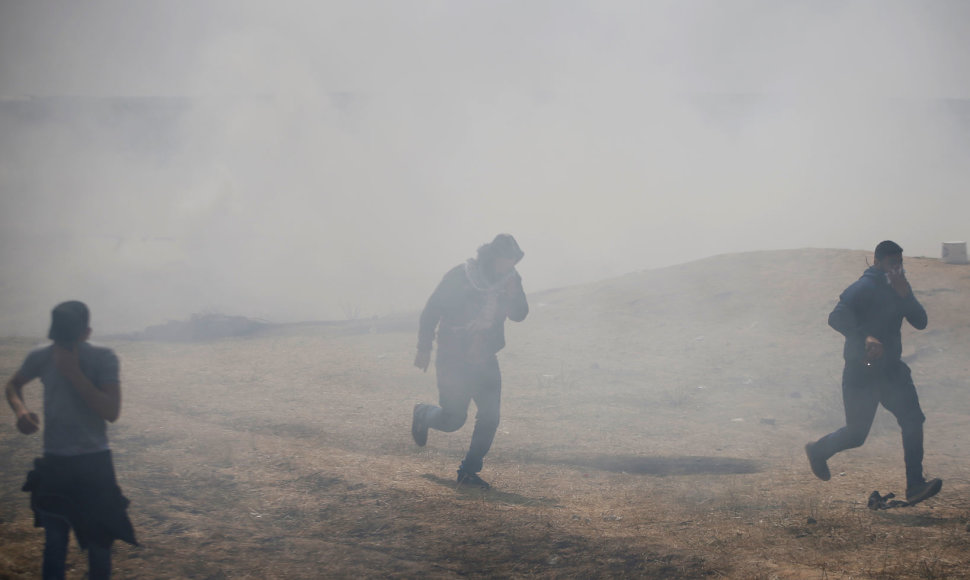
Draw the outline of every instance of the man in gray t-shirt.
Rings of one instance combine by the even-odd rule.
[[[66,456],[92,453],[109,450],[106,429],[106,418],[100,415],[89,405],[67,376],[58,370],[56,344],[35,348],[25,359],[17,375],[24,383],[39,377],[43,385],[44,415],[43,449],[45,454]],[[76,346],[75,356],[81,372],[95,388],[120,385],[118,359],[112,350],[83,342]],[[106,394],[106,399],[113,396]]]
[[[23,489],[30,492],[36,525],[45,529],[45,543],[42,570],[43,578],[63,578],[70,530],[74,530],[82,549],[88,549],[89,578],[106,578],[110,576],[110,547],[115,538],[137,544],[126,510],[128,503],[117,484],[106,433],[106,423],[116,421],[120,415],[121,397],[118,359],[112,350],[87,343],[90,333],[88,309],[82,302],[70,301],[54,307],[49,335],[53,343],[30,352],[16,374],[8,380],[5,390],[7,400],[16,416],[18,430],[29,436],[40,429],[39,417],[27,408],[22,395],[23,386],[38,377],[44,386],[44,410],[43,457],[36,459]]]

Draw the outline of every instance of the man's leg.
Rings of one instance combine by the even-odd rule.
[[[44,514],[41,520],[45,531],[45,544],[43,553],[42,576],[44,580],[61,580],[65,578],[66,568],[66,558],[69,541],[70,524],[66,519],[50,514]]]
[[[437,385],[439,392],[439,406],[427,404],[422,404],[415,410],[415,414],[420,414],[423,421],[428,428],[446,432],[452,432],[461,428],[466,421],[468,408],[472,398],[472,378],[466,368],[466,364],[439,360],[436,364]]]
[[[942,481],[936,480],[927,483],[923,476],[923,425],[926,417],[922,412],[915,386],[912,380],[910,369],[902,362],[898,371],[891,376],[883,391],[881,401],[884,407],[895,416],[901,429],[907,485],[907,499],[915,503],[935,495],[941,487]]]
[[[93,542],[88,543],[88,555],[89,573],[88,578],[91,580],[106,580],[110,579],[111,573],[111,548],[100,546]]]
[[[813,470],[819,475],[818,463],[827,471],[826,461],[832,456],[844,450],[861,446],[869,433],[879,402],[879,396],[873,376],[868,374],[872,369],[847,365],[844,370],[842,388],[845,417],[845,426],[825,436],[806,447]]]
[[[501,376],[497,359],[493,357],[480,368],[479,375],[476,379],[476,389],[473,396],[477,409],[475,426],[468,452],[460,467],[462,472],[474,474],[479,472],[482,468],[484,457],[488,452],[494,439],[500,420]]]

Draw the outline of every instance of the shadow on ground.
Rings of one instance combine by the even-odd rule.
[[[448,479],[426,473],[423,478],[434,483],[453,489],[463,498],[470,499],[477,499],[488,502],[496,502],[517,505],[549,506],[554,508],[560,504],[554,499],[542,497],[538,498],[531,498],[513,493],[501,491],[493,487],[487,491],[479,488],[465,485],[459,487],[454,479]]]
[[[761,471],[760,465],[753,460],[725,457],[689,456],[653,457],[626,455],[591,455],[589,456],[563,456],[554,458],[533,460],[534,463],[557,464],[610,472],[645,475],[662,476],[694,475],[701,474],[726,475],[735,474],[751,474]]]
[[[897,510],[890,511],[876,511],[875,514],[882,519],[887,522],[909,527],[927,527],[953,525],[963,525],[967,523],[965,519],[952,517],[939,517],[926,514],[914,513],[907,513]],[[970,526],[968,526],[966,531],[970,531]],[[904,510],[907,508],[899,508]]]

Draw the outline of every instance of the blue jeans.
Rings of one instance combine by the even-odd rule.
[[[424,404],[421,409],[429,428],[450,433],[461,428],[466,423],[469,404],[474,400],[477,409],[475,425],[468,451],[461,465],[463,471],[477,473],[482,469],[484,456],[489,452],[500,421],[501,375],[497,359],[494,355],[482,363],[471,363],[439,356],[436,361],[436,370],[439,395],[439,406]]]
[[[70,536],[70,523],[64,518],[50,514],[43,514],[42,523],[45,530],[45,545],[43,554],[42,575],[43,580],[63,580],[65,576],[66,559]],[[111,560],[110,547],[102,547],[91,541],[88,545],[88,564],[89,568],[88,579],[93,580],[106,580],[110,578],[111,570]]]

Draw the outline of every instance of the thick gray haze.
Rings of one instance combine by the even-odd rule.
[[[199,312],[219,312],[286,321],[378,315],[419,309],[444,272],[501,231],[515,234],[527,255],[520,267],[528,291],[573,284],[728,252],[801,247],[871,248],[884,237],[898,240],[910,255],[939,255],[941,241],[970,238],[970,2],[735,1],[243,2],[45,2],[0,0],[0,192],[2,199],[0,334],[41,335],[54,302],[75,297],[91,304],[100,331],[132,330]]]

